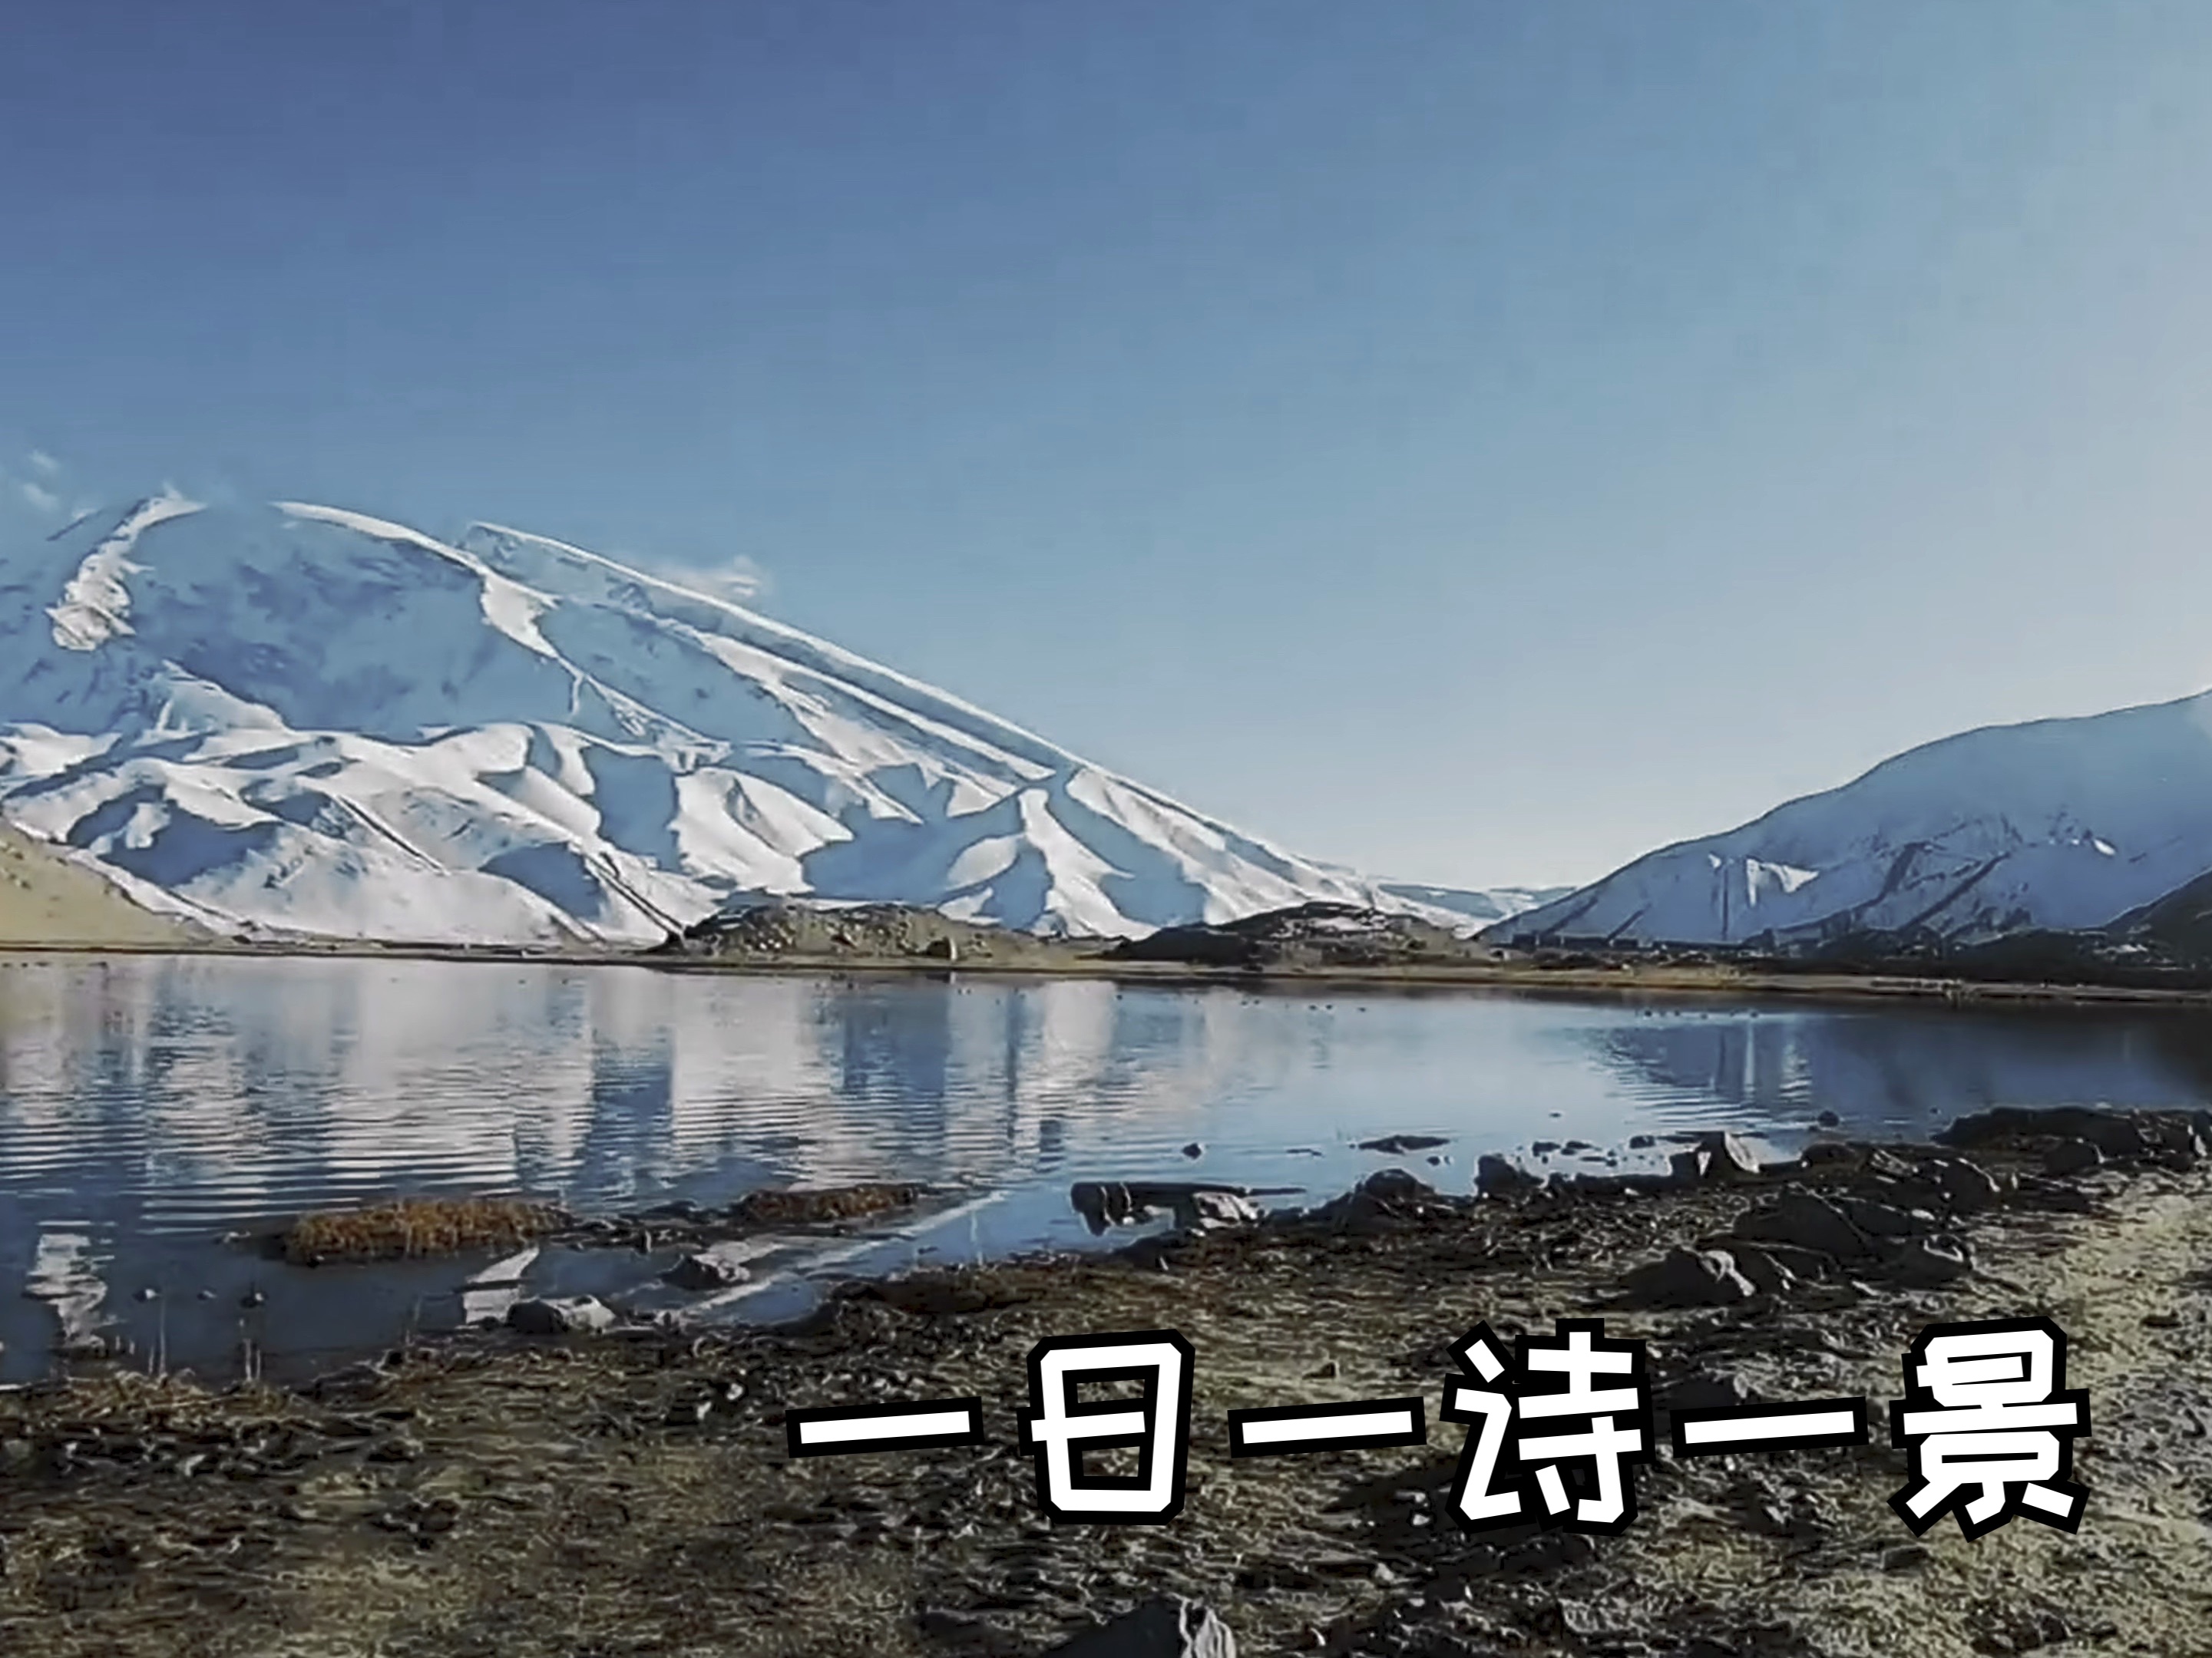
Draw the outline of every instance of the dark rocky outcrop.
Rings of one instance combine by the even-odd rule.
[[[1179,1598],[1161,1597],[1146,1602],[1129,1612],[1051,1649],[1049,1658],[1236,1658],[1237,1647],[1230,1628],[1209,1606]]]

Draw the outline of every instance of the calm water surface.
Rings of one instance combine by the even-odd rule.
[[[399,1193],[532,1193],[594,1211],[688,1198],[718,1204],[757,1187],[915,1179],[949,1194],[924,1217],[844,1244],[797,1244],[763,1258],[755,1284],[715,1309],[734,1318],[787,1313],[824,1277],[1093,1240],[1067,1203],[1073,1181],[1149,1175],[1300,1187],[1315,1202],[1390,1161],[1353,1144],[1392,1131],[1449,1135],[1449,1145],[1405,1162],[1442,1187],[1466,1190],[1477,1155],[1581,1139],[1598,1149],[1552,1163],[1600,1168],[1633,1136],[1727,1125],[1791,1151],[1825,1108],[1850,1132],[1925,1135],[1955,1115],[1994,1103],[2202,1104],[2212,1093],[2212,1020],[2183,1012],[1990,1014],[1933,1008],[1602,1004],[1462,993],[1346,995],[1000,981],[681,975],[626,968],[343,961],[0,957],[0,1379],[44,1373],[64,1331],[131,1340],[143,1357],[223,1373],[252,1339],[276,1371],[500,1309],[513,1293],[471,1276],[654,1300],[658,1260],[628,1253],[551,1251],[487,1275],[488,1260],[309,1272],[271,1265],[223,1236],[304,1211]]]

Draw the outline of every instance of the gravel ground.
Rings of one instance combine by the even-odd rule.
[[[1948,1147],[1831,1147],[1820,1161],[1747,1176],[1721,1145],[1663,1192],[1514,1190],[1493,1166],[1489,1196],[1445,1198],[1397,1170],[1308,1216],[1143,1239],[1117,1256],[1035,1260],[848,1286],[805,1325],[779,1331],[528,1339],[487,1331],[405,1351],[293,1391],[98,1376],[0,1398],[0,1650],[58,1658],[188,1655],[636,1655],[1036,1653],[1160,1593],[1205,1600],[1250,1653],[1727,1655],[2212,1652],[2211,1176],[2202,1115],[1968,1124]],[[1638,1516],[1623,1535],[1460,1531],[1447,1511],[1463,1428],[1435,1419],[1454,1342],[1480,1319],[1509,1339],[1578,1315],[1644,1340],[1660,1403],[1868,1395],[1875,1433],[1865,1446],[1679,1461],[1667,1449],[1638,1473]],[[1948,1518],[1917,1539],[1887,1505],[1907,1469],[1885,1430],[1906,1345],[1931,1322],[2043,1313],[2069,1336],[2068,1386],[2089,1391],[2093,1428],[2074,1465],[2091,1497],[2076,1535],[2019,1520],[1973,1543]],[[1048,1335],[1176,1328],[1197,1355],[1187,1503],[1164,1526],[1053,1525],[1040,1510],[1033,1462],[1012,1443],[1030,1349]],[[786,1454],[783,1407],[972,1394],[985,1400],[986,1444],[902,1454],[793,1460]],[[1430,1400],[1427,1445],[1231,1461],[1223,1412],[1231,1408],[1418,1394]],[[1802,1246],[1838,1211],[1853,1222],[1826,1254]],[[1651,1271],[1674,1248],[1730,1250]]]

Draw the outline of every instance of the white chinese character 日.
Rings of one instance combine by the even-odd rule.
[[[2039,1318],[1936,1325],[1924,1329],[1903,1361],[1907,1397],[1892,1406],[1892,1443],[1911,1448],[1911,1482],[1890,1502],[1914,1533],[1923,1533],[1947,1512],[1955,1512],[1964,1536],[1976,1540],[2020,1514],[2067,1532],[2077,1530],[2087,1497],[2087,1489],[2070,1481],[2073,1440],[2090,1431],[2087,1392],[2063,1390],[2066,1336],[2051,1320]]]
[[[1039,1342],[1030,1356],[1031,1408],[1018,1412],[1021,1445],[1035,1456],[1040,1503],[1053,1520],[1115,1523],[1164,1523],[1179,1512],[1184,1498],[1190,1425],[1193,1351],[1188,1340],[1172,1330],[1052,1338]],[[1133,1474],[1109,1475],[1085,1467],[1085,1453],[1115,1447],[1133,1448],[1139,1469]],[[1076,1396],[1079,1385],[1133,1384],[1138,1393],[1079,1404]]]

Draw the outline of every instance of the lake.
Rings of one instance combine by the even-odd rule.
[[[500,1310],[517,1291],[483,1279],[488,1259],[313,1270],[274,1264],[234,1238],[305,1211],[403,1193],[532,1193],[590,1213],[685,1199],[716,1205],[758,1187],[916,1180],[944,1194],[923,1213],[849,1241],[793,1241],[757,1262],[757,1282],[713,1310],[732,1319],[787,1315],[827,1278],[1042,1246],[1101,1247],[1068,1203],[1073,1181],[1146,1176],[1304,1188],[1268,1202],[1318,1202],[1396,1160],[1444,1189],[1465,1191],[1485,1151],[1562,1169],[1639,1166],[1664,1152],[1627,1149],[1630,1138],[1726,1126],[1792,1152],[1827,1109],[1848,1134],[1924,1137],[1959,1114],[1996,1104],[2201,1105],[2212,1095],[2212,1019],[2181,1010],[1983,1011],[1929,1005],[1615,1002],[1461,992],[1373,993],[975,978],[709,975],[622,967],[277,958],[0,957],[0,1380],[42,1375],[64,1333],[130,1340],[139,1362],[233,1375],[250,1340],[275,1376]],[[631,1252],[548,1250],[489,1278],[653,1300],[659,1261]],[[1355,1143],[1395,1132],[1449,1136],[1444,1146],[1393,1160]],[[1533,1157],[1534,1143],[1579,1141],[1594,1150]]]

